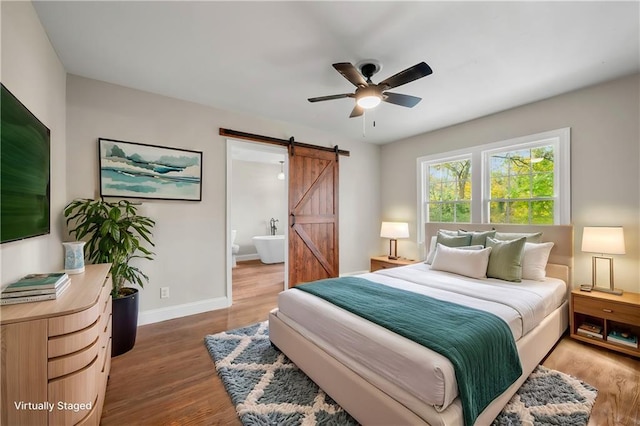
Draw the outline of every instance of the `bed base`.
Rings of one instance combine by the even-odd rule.
[[[365,379],[338,361],[314,343],[311,333],[297,331],[278,317],[278,310],[274,309],[269,315],[269,332],[271,341],[317,384],[361,424],[368,425],[415,425],[422,424],[438,426],[463,425],[461,405],[458,397],[448,408],[441,412],[436,411],[434,407],[426,405],[419,415],[371,384]],[[517,342],[518,351],[520,355],[523,371],[519,379],[485,409],[477,419],[475,425],[486,425],[490,424],[533,370],[546,355],[560,338],[568,326],[568,303],[566,302],[548,316],[533,330]]]

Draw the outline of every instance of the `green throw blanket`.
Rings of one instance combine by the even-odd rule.
[[[507,324],[494,314],[376,283],[356,276],[322,280],[296,286],[298,290],[305,291],[422,345],[448,358],[454,367],[463,410],[465,425],[473,425],[479,414],[488,406],[490,402],[502,393],[522,374],[522,370],[513,336]]]

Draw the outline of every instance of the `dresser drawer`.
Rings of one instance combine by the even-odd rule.
[[[599,299],[592,299],[588,297],[584,297],[574,296],[573,301],[573,311],[606,319],[634,325],[640,325],[640,310],[637,306],[633,306],[622,303],[618,303],[611,301]]]
[[[71,333],[49,338],[48,345],[48,357],[51,358],[67,355],[80,350],[90,345],[95,342],[104,329],[102,322],[100,317],[96,317],[91,325],[81,330]]]
[[[98,336],[96,336],[95,340],[87,347],[68,355],[50,359],[48,362],[48,377],[50,380],[70,374],[81,370],[92,362],[97,357],[99,358],[101,349],[102,339]]]
[[[49,381],[48,387],[49,397],[49,402],[57,405],[49,414],[49,425],[74,425],[87,416],[93,407],[98,396],[98,376],[101,366],[98,365],[98,357],[96,356],[90,364],[81,370],[61,378]],[[58,404],[60,402],[66,404],[63,409],[59,409]]]
[[[379,260],[371,260],[370,269],[371,272],[377,271],[377,270],[394,268],[400,266],[402,266],[395,263],[387,262]]]
[[[81,330],[90,326],[98,319],[99,315],[103,308],[100,304],[95,304],[87,309],[73,314],[49,319],[49,337],[72,333]]]

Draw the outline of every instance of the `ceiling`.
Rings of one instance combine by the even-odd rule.
[[[640,71],[640,2],[353,2],[309,1],[259,2],[148,1],[134,2],[46,1],[33,3],[43,25],[64,66],[69,73],[215,107],[325,130],[339,137],[382,144],[500,111]],[[332,62],[358,62],[367,58],[380,61],[383,69],[371,79],[376,83],[423,60],[431,66],[433,74],[392,90],[424,98],[414,109],[384,103],[361,118],[348,118],[355,101],[349,98],[309,104],[306,98],[351,92],[356,88],[332,68]]]

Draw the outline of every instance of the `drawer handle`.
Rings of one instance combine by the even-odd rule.
[[[602,310],[607,313],[613,313],[613,310],[609,309],[605,309],[603,308]]]

